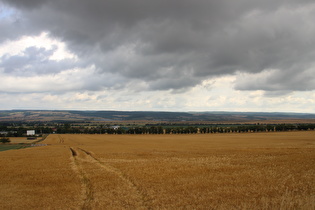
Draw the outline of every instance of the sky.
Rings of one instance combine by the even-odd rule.
[[[138,0],[0,0],[0,110],[21,109],[62,110],[111,110],[134,111],[218,111],[285,112],[315,113],[315,0]]]

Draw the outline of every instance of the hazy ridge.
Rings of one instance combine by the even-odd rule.
[[[286,121],[295,120],[315,120],[315,114],[307,113],[261,112],[176,112],[154,111],[90,111],[68,110],[0,110],[0,121],[6,121],[10,122],[15,121],[165,121],[169,122],[192,121],[218,122],[227,121],[236,122],[282,120]]]

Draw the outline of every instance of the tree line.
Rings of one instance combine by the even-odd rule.
[[[194,134],[199,133],[203,134],[208,133],[234,133],[257,132],[268,132],[291,131],[315,130],[315,124],[257,124],[235,125],[214,125],[208,126],[204,125],[200,126],[159,126],[161,125],[153,126],[154,125],[146,126],[131,126],[127,127],[119,126],[101,125],[81,126],[77,126],[76,124],[65,123],[52,126],[42,126],[38,125],[33,127],[31,126],[26,127],[20,126],[15,127],[13,126],[0,126],[0,136],[13,136],[11,137],[25,136],[27,130],[35,130],[36,135],[45,134],[49,134],[54,133],[63,134],[67,133],[78,134],[82,133],[83,134]]]
[[[315,124],[277,124],[273,125],[269,124],[265,125],[258,125],[251,125],[225,126],[221,126],[217,125],[213,126],[136,126],[132,127],[106,126],[82,127],[71,127],[69,124],[57,129],[56,133],[75,133],[98,134],[195,134],[199,133],[203,134],[208,133],[235,133],[258,132],[271,132],[290,131],[315,130]]]

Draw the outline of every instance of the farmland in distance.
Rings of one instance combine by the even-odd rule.
[[[0,191],[0,209],[160,209],[315,209],[315,131],[305,131],[303,132],[238,133],[222,134],[152,135],[88,135],[72,134],[50,135],[42,142],[44,146],[0,152]]]

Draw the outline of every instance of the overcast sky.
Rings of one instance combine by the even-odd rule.
[[[0,0],[0,109],[47,109],[177,111],[253,111],[276,112],[304,112],[315,113],[315,0],[117,0]]]

